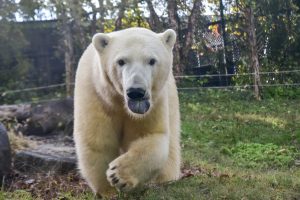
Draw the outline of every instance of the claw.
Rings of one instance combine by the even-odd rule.
[[[112,179],[113,184],[115,184],[119,182],[119,178],[118,180],[116,177]]]
[[[113,178],[115,176],[115,172],[114,174],[112,174],[108,177]]]
[[[120,188],[122,188],[126,187],[127,184],[125,183],[121,185]]]

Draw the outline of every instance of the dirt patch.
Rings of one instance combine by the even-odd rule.
[[[31,193],[34,198],[49,199],[54,199],[61,196],[67,192],[71,195],[75,197],[81,194],[86,192],[90,192],[89,188],[83,179],[75,172],[70,173],[63,175],[58,175],[52,172],[44,173],[26,174],[15,171],[5,178],[4,191],[11,192],[18,190],[24,190]]]

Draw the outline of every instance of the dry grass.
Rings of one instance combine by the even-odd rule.
[[[6,126],[9,139],[12,152],[14,154],[18,151],[23,150],[29,148],[33,148],[36,146],[36,142],[33,141],[23,136],[23,135],[18,129],[19,124],[17,122],[13,121],[4,121],[5,126]]]
[[[12,130],[8,131],[8,136],[9,138],[12,151],[14,153],[18,151],[23,150],[27,148],[31,148],[35,146],[35,143],[22,135],[14,133],[14,131],[10,131]]]

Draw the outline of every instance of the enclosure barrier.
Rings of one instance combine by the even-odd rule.
[[[55,84],[43,86],[28,88],[13,90],[9,90],[2,92],[0,92],[0,99],[14,94],[28,92],[45,90],[63,87],[67,86],[66,85],[66,83],[58,83],[60,84]],[[216,86],[204,86],[182,87],[178,87],[178,91],[198,90],[215,89],[250,89],[254,87],[254,85],[248,84],[244,84],[242,85],[238,85]],[[223,77],[235,77],[251,76],[255,74],[253,73],[242,73],[240,74],[217,74],[195,75],[185,75],[175,76],[176,81],[177,80],[190,79],[196,79],[201,80],[201,78]],[[268,87],[300,87],[300,83],[296,82],[298,83],[279,83],[261,84],[261,88]],[[300,70],[292,70],[288,71],[284,71],[266,72],[261,72],[258,74],[263,75],[269,75],[273,74],[277,75],[291,73],[300,73]],[[51,99],[32,101],[25,102],[28,103],[41,102],[45,101],[61,99],[62,98],[51,98]],[[74,83],[71,84],[74,85]]]

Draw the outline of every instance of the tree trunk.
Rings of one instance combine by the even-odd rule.
[[[180,32],[179,34],[180,28],[180,23],[179,18],[177,12],[177,4],[176,0],[169,0],[168,3],[167,8],[168,12],[169,28],[173,29],[177,34],[176,42],[173,49],[173,57],[174,55],[173,62],[174,75],[178,75],[182,74],[181,62],[180,57],[180,52],[181,48],[180,43]],[[185,59],[184,57],[183,59]]]
[[[153,6],[153,4],[151,0],[146,0],[147,5],[150,13],[150,17],[148,21],[149,24],[151,29],[152,30],[156,32],[162,32],[163,30],[163,24],[160,20],[159,17],[156,12]]]
[[[66,25],[65,27],[64,34],[64,39],[65,51],[64,55],[65,65],[65,75],[66,89],[67,97],[71,97],[73,96],[74,88],[75,77],[74,68],[74,57],[73,42],[70,25]]]
[[[254,93],[255,97],[257,100],[261,100],[261,90],[260,92],[261,85],[260,74],[259,76],[260,70],[260,66],[258,57],[257,44],[257,40],[256,36],[255,27],[254,15],[253,10],[251,6],[250,6],[245,9],[245,14],[247,27],[248,39],[250,49],[250,53],[249,55],[250,59],[250,63],[251,69],[254,74],[253,78],[254,86]]]
[[[186,70],[188,63],[188,55],[193,43],[194,32],[195,30],[195,25],[197,22],[197,17],[200,15],[201,11],[201,7],[202,5],[201,0],[195,0],[190,14],[188,18],[187,27],[184,32],[182,29],[181,24],[177,12],[177,1],[175,0],[170,0],[167,5],[169,20],[169,27],[176,31],[177,35],[177,39],[173,50],[174,58],[174,71],[175,75],[179,75],[186,71]]]
[[[92,8],[92,14],[91,29],[91,33],[94,34],[96,33],[97,29],[97,20],[96,16],[97,14],[97,10],[94,4],[92,3],[90,3],[90,5]]]
[[[61,2],[57,1],[56,7],[57,11],[56,11],[60,25],[62,40],[61,50],[64,54],[65,69],[65,73],[66,93],[67,97],[72,97],[74,90],[75,73],[74,62],[74,53],[73,38],[75,35],[71,31],[75,31],[77,34],[76,40],[80,41],[81,45],[85,46],[84,32],[80,24],[81,10],[78,10],[78,5],[80,5],[80,1],[69,2],[68,1],[66,5]],[[74,19],[71,23],[70,17]],[[68,6],[71,10],[66,10]]]
[[[177,33],[177,37],[176,42],[173,49],[173,70],[175,75],[181,75],[186,69],[187,65],[188,55],[193,43],[193,39],[194,35],[195,25],[197,22],[197,18],[201,12],[201,8],[202,4],[200,0],[195,0],[192,8],[191,13],[188,19],[186,32],[183,33],[180,20],[177,11],[177,0],[168,0],[167,3],[168,21],[169,25],[168,27],[172,29]],[[159,32],[163,30],[163,24],[160,20],[153,7],[153,4],[151,0],[145,0],[148,6],[150,14],[149,24],[152,30]]]
[[[99,4],[99,12],[100,16],[99,20],[100,24],[99,28],[99,32],[104,33],[105,29],[104,28],[105,21],[104,16],[105,18],[105,12],[104,1],[102,0],[98,0]]]
[[[121,0],[121,1],[118,6],[119,10],[118,16],[115,22],[115,31],[123,29],[122,28],[122,19],[124,18],[126,7],[126,0]]]
[[[70,31],[71,38],[75,38],[77,42],[78,41],[79,41],[81,46],[85,47],[88,43],[85,36],[85,32],[83,29],[82,23],[82,19],[84,11],[82,7],[83,6],[81,1],[79,0],[75,0],[71,1],[67,1],[67,6],[66,4],[65,13],[67,10],[66,8],[69,7],[70,9],[70,10],[69,14],[71,15],[70,18],[72,22],[73,23],[67,23],[73,26],[70,27],[71,30]],[[71,32],[73,31],[77,33],[76,34],[72,34]],[[69,17],[64,13],[66,19]]]
[[[183,43],[181,54],[181,58],[185,58],[183,63],[182,61],[181,64],[181,71],[185,71],[187,66],[188,56],[189,52],[191,49],[193,42],[193,38],[195,29],[195,25],[197,22],[197,18],[201,13],[201,7],[202,5],[201,0],[195,0],[194,3],[191,13],[188,19],[188,24]]]

